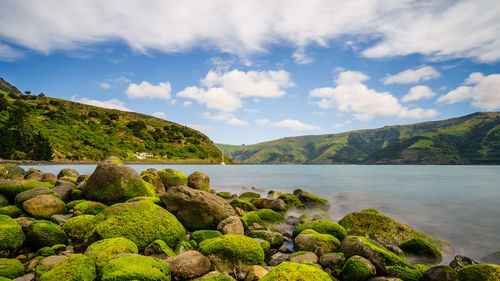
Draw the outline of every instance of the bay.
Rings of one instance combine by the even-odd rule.
[[[226,191],[239,194],[256,186],[264,197],[268,190],[276,190],[284,192],[291,192],[297,188],[303,188],[312,193],[328,199],[333,205],[329,212],[336,222],[349,213],[368,208],[373,208],[422,232],[450,242],[455,249],[455,253],[478,259],[488,253],[500,249],[500,168],[496,166],[428,166],[398,165],[376,166],[368,165],[176,165],[140,164],[130,166],[140,172],[149,168],[163,169],[169,167],[183,172],[188,175],[195,171],[201,171],[209,175],[212,188],[218,191]],[[48,165],[44,166],[22,166],[26,169],[31,167],[56,174],[63,168],[72,167],[82,174],[94,172],[95,165]],[[446,261],[453,257],[447,257]]]

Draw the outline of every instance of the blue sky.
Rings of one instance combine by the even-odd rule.
[[[0,11],[0,76],[21,89],[79,102],[149,114],[201,130],[215,142],[234,144],[250,144],[288,136],[331,133],[457,117],[479,111],[496,111],[500,109],[500,6],[496,0],[472,1],[374,1],[370,0],[348,1],[120,1],[0,1],[3,7]]]

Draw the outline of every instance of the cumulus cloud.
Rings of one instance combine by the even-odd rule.
[[[224,112],[233,112],[241,108],[243,104],[242,99],[251,97],[256,98],[276,98],[284,96],[287,92],[283,89],[295,85],[291,80],[289,73],[283,70],[277,71],[252,71],[244,72],[236,69],[231,71],[218,71],[210,70],[204,78],[200,82],[201,86],[192,86],[186,88],[177,94],[177,96],[192,99],[210,109],[214,109]]]
[[[259,120],[255,120],[255,121],[258,125],[270,127],[279,128],[289,129],[297,131],[307,131],[320,130],[322,129],[318,126],[307,124],[297,120],[289,119],[285,119],[281,121],[275,122],[273,122],[267,119],[257,119]]]
[[[234,117],[233,117],[226,121],[226,124],[233,126],[248,126],[248,121],[241,120]]]
[[[429,99],[435,96],[436,95],[429,87],[425,86],[415,86],[410,89],[408,94],[402,97],[401,101],[403,102],[416,101],[422,99]]]
[[[310,57],[305,53],[304,49],[300,49],[294,52],[292,56],[297,64],[309,64],[315,61],[314,60],[314,59]]]
[[[203,1],[190,0],[184,1],[151,0],[147,1],[117,0],[60,1],[56,0],[33,1],[19,0],[15,1],[4,1],[0,14],[0,37],[3,41],[45,53],[60,49],[81,49],[88,45],[112,41],[123,41],[136,51],[143,52],[154,50],[165,52],[182,52],[201,46],[244,56],[265,51],[274,46],[286,44],[301,48],[311,45],[328,46],[330,41],[346,36],[353,37],[354,50],[359,50],[363,56],[376,58],[419,53],[434,58],[471,58],[484,62],[494,62],[500,60],[500,23],[498,19],[500,8],[496,0],[423,1],[404,0],[400,1],[368,0],[345,1],[341,0],[318,0],[314,1],[288,0],[227,1],[223,0]],[[373,43],[356,46],[357,37]]]
[[[167,100],[171,99],[171,84],[168,82],[161,82],[157,85],[153,85],[147,81],[143,81],[143,82],[139,84],[133,83],[129,84],[125,92],[129,98],[138,98],[161,99],[165,99]]]
[[[384,84],[396,84],[394,83],[407,84],[416,83],[440,77],[440,73],[431,66],[423,66],[414,70],[412,69],[408,69],[394,75],[388,75],[382,80]]]
[[[77,102],[90,105],[106,108],[112,109],[116,109],[124,111],[133,111],[124,106],[126,105],[121,101],[117,99],[111,99],[106,101],[102,101],[93,99],[83,98],[77,98],[77,96],[73,96],[71,100]]]
[[[152,115],[159,118],[165,119],[167,118],[165,113],[163,112],[154,112]]]
[[[500,109],[500,74],[493,74],[485,76],[481,73],[476,72],[470,74],[468,78],[464,82],[464,84],[472,84],[472,86],[468,86],[462,85],[455,89],[440,97],[437,101],[443,103],[452,104],[469,100],[472,100],[471,105],[478,108],[488,110],[495,110]]]
[[[410,109],[401,105],[397,99],[388,92],[378,92],[373,89],[369,89],[363,82],[370,78],[366,75],[357,71],[345,71],[339,73],[335,81],[337,87],[328,87],[312,89],[309,93],[309,98],[319,98],[319,101],[312,102],[324,109],[336,107],[341,112],[347,112],[352,113],[355,118],[361,121],[368,121],[372,119],[376,116],[396,116],[402,118],[409,118],[420,119],[433,117],[437,115],[437,111],[433,109],[426,110],[419,108]]]

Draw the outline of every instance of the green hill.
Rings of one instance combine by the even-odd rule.
[[[63,160],[100,160],[112,155],[118,156],[125,160],[136,161],[195,162],[211,163],[220,162],[221,153],[207,136],[193,129],[178,124],[142,114],[102,108],[54,98],[46,97],[42,94],[38,95],[22,94],[19,90],[0,78],[0,159]],[[138,153],[143,153],[142,160],[137,158]]]
[[[354,131],[337,134],[317,135],[284,138],[252,145],[238,146],[215,144],[236,162],[245,163],[294,163],[317,164],[463,164],[500,164],[500,112],[481,112],[461,117],[440,121],[419,123],[399,126],[387,126],[379,129]]]

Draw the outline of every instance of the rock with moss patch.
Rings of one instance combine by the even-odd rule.
[[[182,223],[187,228],[191,230],[206,229],[215,229],[220,222],[225,219],[236,214],[234,210],[227,201],[218,196],[206,191],[199,190],[184,186],[176,186],[174,187],[170,187],[167,192],[163,193],[160,198],[168,210],[174,214]]]
[[[202,276],[210,271],[211,265],[209,259],[197,251],[190,250],[180,254],[174,257],[169,258],[165,261],[170,265],[172,272],[172,276],[174,280],[190,280],[194,278]]]
[[[209,191],[210,189],[210,181],[208,176],[202,172],[198,171],[194,172],[187,177],[188,181],[187,185],[192,188],[205,191]]]
[[[206,240],[200,243],[199,246],[201,253],[208,257],[214,265],[217,270],[224,273],[231,273],[235,271],[247,272],[250,265],[260,265],[264,260],[264,252],[259,243],[252,238],[241,235],[228,234],[221,237]]]
[[[308,251],[313,252],[319,256],[327,253],[336,251],[340,245],[340,241],[335,237],[331,235],[327,234],[323,234],[319,233],[314,230],[310,229],[306,229],[296,236],[294,242],[295,240],[294,248],[298,251]]]
[[[271,226],[275,227],[286,223],[284,217],[280,214],[272,210],[268,209],[260,209],[260,210],[249,212],[245,214],[241,219],[249,226],[256,223],[262,226]]]
[[[54,223],[49,221],[43,220],[38,220],[30,225],[27,229],[27,241],[31,247],[36,248],[47,246],[52,246],[58,244],[62,244],[66,243],[67,237],[66,233],[62,229],[61,227]]]
[[[159,206],[164,208],[165,206],[161,200],[159,198],[155,197],[134,197],[136,198],[132,198],[126,201],[127,203],[130,202],[143,201],[147,201],[151,203],[153,203]]]
[[[74,169],[70,168],[65,168],[61,170],[60,171],[57,176],[58,180],[59,179],[63,177],[77,178],[79,177],[79,173]]]
[[[230,194],[232,193],[226,192],[220,192],[218,193],[217,194],[217,195],[227,200],[232,200],[234,197]]]
[[[372,263],[368,260],[360,256],[355,255],[349,258],[345,263],[342,270],[342,276],[343,280],[348,281],[358,281],[365,280],[370,277],[376,275],[376,270]]]
[[[185,239],[186,231],[182,224],[178,221],[176,217],[166,210],[152,203],[144,201],[116,204],[106,209],[96,216],[93,222],[96,226],[86,235],[86,243],[90,244],[94,242],[105,238],[124,237],[129,239],[135,243],[141,250],[154,241],[158,239],[164,240],[169,246],[173,247],[180,241]]]
[[[32,199],[40,195],[54,195],[56,194],[54,190],[46,187],[38,187],[40,188],[35,188],[28,190],[22,192],[16,195],[14,201],[17,206],[22,207],[23,203],[28,200]]]
[[[89,258],[82,254],[75,254],[65,259],[56,266],[49,271],[45,273],[40,277],[40,281],[51,281],[55,280],[76,281],[92,281],[97,278],[97,274],[94,262]]]
[[[57,178],[54,174],[50,173],[43,173],[41,179],[42,182],[46,182],[51,184],[53,185],[57,182]]]
[[[216,271],[211,271],[213,272],[210,272],[201,277],[195,279],[192,281],[235,281],[235,279],[229,276]]]
[[[24,202],[22,206],[25,211],[32,216],[36,218],[49,219],[52,215],[65,213],[66,209],[65,207],[65,203],[57,197],[53,195],[40,195],[35,197]]]
[[[477,264],[479,263],[477,262],[472,259],[471,258],[459,255],[456,255],[450,263],[449,265],[456,271],[457,271],[466,266]]]
[[[287,204],[282,200],[280,199],[275,199],[259,198],[255,198],[250,201],[256,208],[261,209],[271,209],[278,212],[286,212],[288,208]]]
[[[176,255],[175,251],[170,248],[163,240],[158,239],[153,242],[145,248],[144,253],[147,256],[153,256],[155,257],[163,260]]]
[[[25,235],[20,225],[14,220],[10,216],[0,215],[0,258],[7,257],[16,253],[18,249],[22,246],[25,240]]]
[[[240,199],[236,198],[230,202],[230,205],[234,208],[239,208],[245,211],[255,211],[256,209],[256,207],[251,203],[245,200]]]
[[[357,235],[370,237],[372,239],[380,242],[386,244],[398,245],[403,242],[416,237],[421,238],[439,248],[442,253],[447,254],[451,254],[453,251],[451,245],[448,243],[439,239],[431,237],[415,230],[410,227],[399,222],[391,218],[372,211],[371,212],[363,211],[362,212],[352,213],[347,215],[339,221],[339,224],[343,226],[350,235]]]
[[[193,240],[194,240],[198,243],[199,243],[207,239],[217,238],[218,237],[222,236],[222,233],[216,230],[196,230],[198,231],[194,231],[191,236]]]
[[[16,218],[22,215],[23,213],[23,211],[19,208],[17,206],[11,205],[9,206],[5,206],[0,208],[0,215],[6,215],[12,218]]]
[[[117,237],[115,238],[110,238],[101,240],[94,243],[89,246],[86,250],[84,254],[90,258],[95,262],[96,266],[100,267],[106,264],[110,260],[114,258],[115,256],[126,253],[138,254],[138,249],[135,243],[126,238],[122,237]]]
[[[457,277],[458,281],[472,281],[470,280],[479,281],[489,281],[500,280],[500,266],[491,264],[476,264],[474,265],[466,266],[460,269],[457,273]]]
[[[304,209],[305,209],[305,205],[300,201],[298,197],[293,194],[289,193],[284,193],[277,197],[279,199],[283,200],[289,208]]]
[[[419,237],[415,237],[402,243],[398,246],[406,255],[409,260],[410,258],[413,263],[435,264],[439,264],[442,260],[442,255],[438,248],[433,245],[425,240]]]
[[[217,229],[219,231],[223,234],[244,234],[244,226],[241,219],[237,216],[231,216],[223,220],[218,224]]]
[[[169,265],[163,261],[152,257],[143,256],[130,254],[126,254],[115,258],[111,260],[100,269],[100,280],[103,281],[130,280],[153,281],[171,281],[171,269]]]
[[[256,198],[260,198],[260,194],[253,192],[248,191],[250,192],[245,192],[239,195],[239,199],[241,199],[249,201]]]
[[[347,235],[347,231],[340,225],[334,222],[325,220],[318,221],[306,222],[296,227],[292,233],[293,237],[295,237],[304,230],[309,229],[314,230],[319,233],[331,235],[335,237],[341,242]]]
[[[26,173],[26,171],[22,168],[14,164],[0,164],[0,175],[5,178],[12,178],[18,176],[24,176]]]
[[[23,265],[19,260],[15,259],[0,258],[0,276],[2,277],[9,278],[13,279],[22,276],[24,273],[24,267]]]
[[[320,256],[319,263],[324,267],[330,269],[333,275],[338,276],[339,276],[341,272],[346,259],[345,258],[344,254],[340,252],[335,252],[337,253],[330,253],[324,254]]]
[[[290,262],[300,263],[303,262],[314,263],[314,264],[318,263],[319,259],[317,255],[315,253],[307,251],[299,251],[292,254],[291,254],[289,258]]]
[[[20,180],[4,179],[0,179],[0,193],[7,197],[8,199],[13,200],[15,196],[24,191],[30,190],[30,189],[43,187],[50,188],[55,187],[49,183],[42,182],[31,180]]]
[[[96,215],[103,211],[107,206],[100,202],[90,201],[83,201],[73,207],[73,211],[75,215],[81,215],[85,214],[90,215]]]
[[[154,187],[157,194],[161,194],[165,192],[165,188],[157,170],[153,168],[151,168],[141,172],[140,176],[143,180],[149,183]]]
[[[185,186],[189,183],[188,182],[187,176],[183,173],[173,169],[168,168],[158,171],[158,174],[164,186],[166,192],[170,187],[179,186]]]
[[[35,275],[39,277],[40,276],[50,270],[54,268],[58,265],[65,259],[68,257],[64,255],[58,256],[52,255],[38,260],[38,263],[36,264],[35,271]],[[28,270],[30,270],[30,265],[28,265]]]
[[[485,262],[486,263],[495,264],[500,265],[500,251],[495,251],[493,252],[488,254],[484,256],[481,260]]]
[[[99,163],[85,185],[83,192],[84,197],[90,200],[100,202],[108,205],[125,201],[131,198],[142,196],[155,196],[154,189],[150,184],[143,181],[135,170],[127,166],[115,162],[115,161],[106,160]]]
[[[301,202],[303,204],[308,208],[310,209],[314,209],[318,208],[327,211],[329,210],[331,205],[329,201],[325,199],[318,196],[312,194],[302,189],[297,189],[293,191],[293,195],[295,195]]]
[[[270,270],[268,274],[263,277],[260,281],[288,280],[297,280],[320,281],[332,281],[331,277],[327,273],[315,266],[307,264],[301,264],[289,262],[283,262]]]
[[[249,232],[246,235],[253,238],[259,238],[265,240],[269,242],[271,247],[276,248],[280,247],[284,242],[284,238],[282,234],[278,232],[266,230],[253,230]]]

